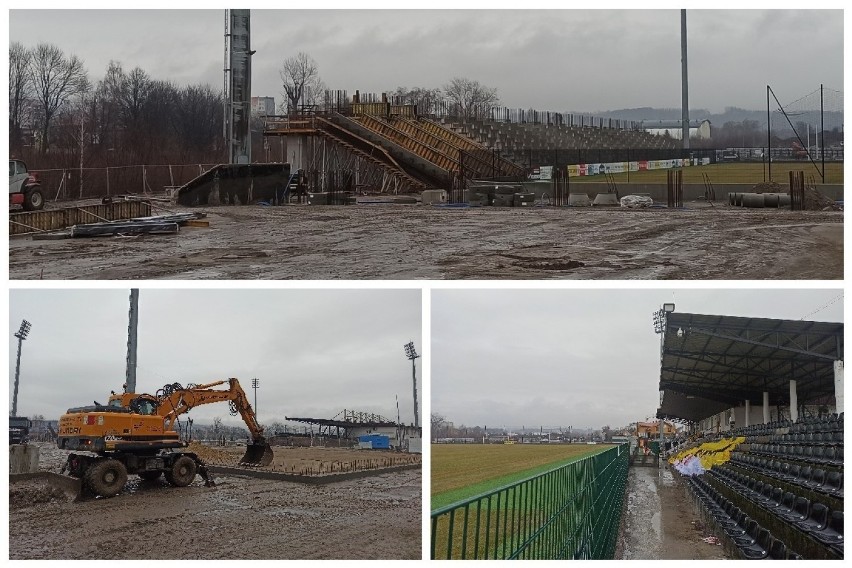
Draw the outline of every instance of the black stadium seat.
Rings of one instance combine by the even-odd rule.
[[[771,545],[770,544],[769,556],[771,559],[782,560],[786,559],[787,548],[784,542],[777,539],[773,539]]]
[[[814,503],[810,511],[808,518],[802,521],[796,522],[795,525],[801,530],[805,532],[817,532],[823,530],[827,526],[829,515],[829,509],[823,503]]]
[[[808,518],[810,510],[810,500],[800,496],[795,499],[794,505],[790,513],[779,513],[779,516],[783,519],[791,523],[803,521]]]

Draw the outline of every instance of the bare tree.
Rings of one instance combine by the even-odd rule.
[[[297,111],[300,105],[311,104],[318,96],[324,86],[319,76],[316,62],[307,54],[300,51],[297,55],[285,59],[279,72],[284,90],[282,94],[285,98],[288,112],[293,113]]]
[[[432,436],[433,441],[437,440],[438,435],[438,431],[446,422],[445,417],[439,414],[435,413],[431,413],[430,419],[430,423]]]
[[[59,47],[51,44],[42,43],[37,45],[32,54],[30,69],[41,122],[41,138],[40,142],[42,154],[46,154],[49,147],[49,131],[51,122],[58,110],[75,94],[86,85],[86,71],[81,60],[74,55],[66,56]]]
[[[10,43],[9,57],[9,140],[10,148],[19,150],[21,143],[21,127],[23,120],[25,97],[30,87],[32,80],[29,70],[29,66],[31,58],[31,52],[18,42]]]
[[[443,87],[444,92],[453,107],[453,111],[460,117],[467,118],[479,118],[488,116],[490,108],[500,103],[496,89],[487,87],[474,80],[456,77]]]
[[[440,103],[443,99],[443,94],[441,89],[433,89],[417,87],[409,89],[405,87],[397,87],[391,95],[395,104],[417,105],[417,115],[428,115],[435,114],[438,109]]]

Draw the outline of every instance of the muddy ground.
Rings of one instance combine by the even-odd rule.
[[[289,447],[273,446],[273,462],[265,467],[252,467],[252,469],[309,475],[320,475],[364,469],[373,469],[421,463],[421,455],[404,453],[388,450],[360,450],[356,448],[320,447]],[[246,445],[228,446],[205,446],[194,442],[188,449],[194,452],[207,464],[234,467],[238,465],[246,450]]]
[[[421,514],[422,493],[421,470],[415,469],[318,486],[237,476],[215,476],[216,486],[207,488],[199,477],[188,488],[174,488],[161,481],[145,482],[131,475],[124,491],[114,498],[71,502],[63,493],[51,490],[41,480],[10,484],[9,546],[11,559],[421,559]],[[61,453],[42,450],[44,469],[53,469],[61,460]]]
[[[686,488],[676,481],[668,468],[662,470],[655,467],[631,467],[628,476],[628,490],[625,517],[616,552],[616,559],[635,560],[707,560],[728,558],[721,545],[705,543],[702,539],[713,534],[704,524],[694,509]]]
[[[252,206],[207,208],[210,228],[183,228],[178,235],[49,240],[15,237],[10,240],[10,279],[678,279],[843,279],[843,212],[795,212],[773,209],[745,209],[718,205],[712,208],[702,204],[687,204],[687,210],[640,210],[572,208],[439,208],[420,205],[359,205],[344,207],[289,206],[277,207]]]

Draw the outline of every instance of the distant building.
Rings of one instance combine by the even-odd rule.
[[[674,139],[678,140],[682,139],[682,124],[680,120],[668,120],[664,121],[643,121],[643,129],[650,134],[668,136]],[[689,135],[690,139],[696,139],[709,140],[711,137],[711,124],[709,120],[703,120],[701,121],[690,121]]]
[[[255,116],[270,116],[275,115],[275,101],[274,97],[251,97],[251,114]]]

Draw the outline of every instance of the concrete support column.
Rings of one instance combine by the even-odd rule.
[[[796,380],[790,380],[789,384],[790,398],[790,420],[794,423],[798,421],[798,406],[796,384]]]
[[[745,411],[744,426],[748,427],[750,424],[750,400],[745,400]]]
[[[769,407],[769,395],[768,391],[763,391],[763,423],[765,424],[769,423],[770,410]]]
[[[844,411],[843,392],[843,385],[844,363],[842,360],[834,361],[834,382],[836,405],[836,413],[839,414]]]

